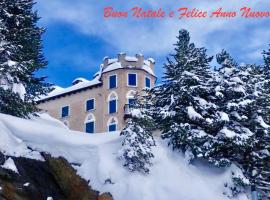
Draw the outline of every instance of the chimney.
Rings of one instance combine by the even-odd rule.
[[[126,53],[119,53],[118,56],[118,62],[123,63],[125,61]]]
[[[107,57],[104,57],[103,62],[103,67],[106,68],[104,67],[108,66],[109,62],[109,57],[105,56]]]
[[[155,60],[153,58],[150,58],[146,60],[149,61],[150,65],[149,67],[152,69],[153,69],[155,64]]]
[[[144,55],[142,54],[136,54],[136,58],[138,59],[137,65],[139,66],[137,67],[142,67],[144,64]]]

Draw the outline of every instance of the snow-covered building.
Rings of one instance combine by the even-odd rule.
[[[154,67],[155,61],[151,58],[145,60],[143,54],[138,54],[134,57],[126,56],[126,53],[120,53],[117,58],[112,59],[105,57],[99,71],[94,76],[92,80],[87,80],[83,78],[77,78],[72,82],[72,86],[65,88],[56,87],[53,91],[46,96],[41,98],[38,102],[38,107],[55,118],[60,120],[66,124],[71,129],[84,132],[93,133],[120,130],[124,127],[126,119],[130,114],[129,104],[133,101],[136,92],[140,92],[145,89],[153,87],[157,78],[154,73]]]

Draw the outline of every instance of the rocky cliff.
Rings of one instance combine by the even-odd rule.
[[[0,200],[71,200],[110,200],[113,198],[107,193],[99,195],[99,192],[92,189],[87,182],[77,175],[75,170],[71,166],[64,158],[54,158],[47,154],[42,154],[44,158],[44,161],[40,161],[21,157],[8,157],[0,152]],[[13,160],[18,171],[11,170],[4,167],[4,162],[10,158]]]

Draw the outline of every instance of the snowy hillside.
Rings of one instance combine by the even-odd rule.
[[[42,160],[42,156],[38,152],[44,151],[48,152],[54,156],[63,156],[72,164],[80,176],[89,181],[92,188],[102,192],[110,192],[113,196],[115,200],[177,200],[181,199],[186,200],[225,200],[229,198],[222,194],[230,191],[224,187],[225,184],[230,185],[232,168],[225,170],[217,170],[201,164],[189,165],[182,155],[176,152],[172,152],[167,146],[165,142],[156,138],[158,146],[154,148],[155,158],[149,175],[143,175],[139,173],[131,173],[121,166],[121,162],[117,158],[118,151],[120,148],[122,139],[119,135],[119,132],[98,134],[91,135],[83,133],[68,130],[57,121],[47,116],[41,119],[29,120],[21,119],[6,115],[0,114],[0,151],[7,155],[27,157]],[[245,194],[236,198],[238,200],[246,200]],[[28,147],[36,151],[31,151]]]

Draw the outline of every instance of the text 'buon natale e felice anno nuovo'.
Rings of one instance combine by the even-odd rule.
[[[129,17],[138,18],[165,18],[165,17],[182,19],[185,18],[209,18],[207,17],[214,18],[233,18],[237,17],[246,18],[266,18],[270,17],[270,11],[256,11],[249,7],[243,7],[237,10],[231,11],[226,10],[222,7],[208,11],[196,8],[183,7],[173,10],[166,11],[161,8],[156,10],[152,9],[146,9],[139,7],[134,7],[127,11],[123,11],[115,10],[112,6],[108,6],[104,8],[104,18],[125,18]]]

